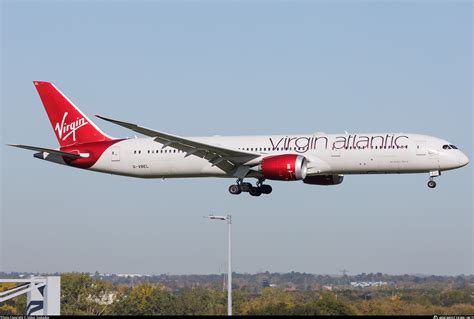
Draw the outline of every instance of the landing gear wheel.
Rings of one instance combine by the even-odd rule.
[[[234,184],[229,186],[229,192],[234,195],[237,195],[241,193],[241,189],[240,189],[239,185],[236,185]]]
[[[427,184],[429,188],[435,188],[436,186],[436,182],[432,180],[430,180]]]
[[[251,183],[242,182],[239,186],[241,191],[244,192],[248,192],[251,187],[252,189],[252,187]]]
[[[261,185],[260,188],[262,194],[270,194],[272,191],[272,187],[269,185]]]
[[[260,189],[261,188],[251,187],[248,192],[252,196],[260,196],[262,193]]]

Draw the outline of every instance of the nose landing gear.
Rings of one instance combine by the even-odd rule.
[[[436,187],[436,183],[431,177],[427,184],[429,188],[434,188]]]
[[[259,179],[255,186],[254,186],[250,183],[245,183],[244,184],[243,179],[238,179],[236,183],[237,184],[230,185],[229,188],[229,192],[234,195],[237,195],[243,192],[247,192],[252,196],[259,196],[262,194],[269,194],[272,192],[272,188],[270,185],[264,184],[263,185],[264,179]]]
[[[436,183],[433,178],[441,175],[440,171],[430,171],[430,176],[429,180],[427,184],[429,188],[434,188],[436,187]]]

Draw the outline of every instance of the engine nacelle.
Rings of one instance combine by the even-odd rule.
[[[301,180],[305,178],[307,173],[307,162],[305,157],[301,155],[291,154],[286,154],[284,155],[279,155],[267,157],[262,160],[260,167],[260,169],[264,177],[264,178],[272,180],[283,180],[287,181],[294,180]]]
[[[342,175],[317,175],[313,176],[308,176],[302,181],[307,184],[320,185],[335,185],[340,184],[343,182],[344,176]]]

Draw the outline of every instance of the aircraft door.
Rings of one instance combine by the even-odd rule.
[[[427,145],[426,141],[416,141],[416,155],[419,156],[425,156],[427,151]]]
[[[116,161],[120,161],[120,148],[118,147],[113,147],[111,150],[111,160],[112,162]]]
[[[333,148],[331,154],[332,157],[340,157],[341,155],[341,151],[342,150]]]

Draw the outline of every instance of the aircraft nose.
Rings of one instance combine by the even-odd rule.
[[[464,166],[468,164],[469,163],[469,159],[465,154],[461,152],[460,156],[459,157],[459,164],[460,166]]]

